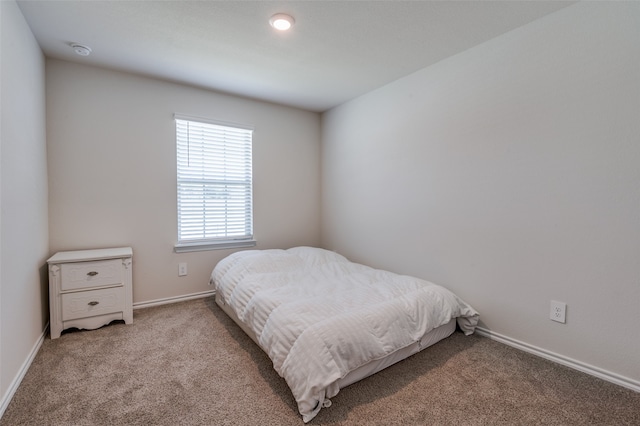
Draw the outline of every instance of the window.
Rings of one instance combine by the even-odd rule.
[[[176,115],[177,189],[178,224],[178,243],[175,247],[176,252],[252,246],[256,244],[253,238],[252,197],[252,129],[244,126],[231,125]]]

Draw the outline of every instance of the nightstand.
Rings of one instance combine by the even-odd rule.
[[[58,338],[63,330],[72,327],[83,329],[95,329],[107,324],[114,320],[123,320],[127,324],[133,323],[132,304],[132,249],[129,247],[104,249],[58,252],[47,261],[49,266],[50,330],[52,339]]]

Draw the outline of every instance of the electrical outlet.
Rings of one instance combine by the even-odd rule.
[[[566,303],[552,300],[550,306],[550,319],[554,321],[562,323],[566,323],[566,310],[567,306]]]
[[[178,276],[186,276],[187,274],[187,263],[179,263],[178,274]]]

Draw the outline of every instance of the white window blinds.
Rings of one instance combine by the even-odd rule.
[[[253,240],[252,200],[252,130],[248,129],[186,119],[176,116],[177,174],[178,238],[178,246],[202,244],[232,246],[234,242]]]

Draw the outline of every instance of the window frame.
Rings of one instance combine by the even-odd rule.
[[[257,244],[253,231],[253,168],[252,159],[253,137],[253,126],[227,122],[200,117],[186,115],[174,113],[176,161],[176,209],[177,215],[176,220],[177,242],[174,246],[174,251],[178,253],[196,251],[252,247]],[[248,207],[245,207],[243,219],[246,220],[248,215],[250,233],[239,236],[230,236],[195,238],[181,238],[181,204],[180,199],[181,183],[192,182],[194,178],[181,178],[180,159],[180,152],[181,142],[179,138],[179,121],[184,121],[201,125],[210,125],[227,128],[234,132],[250,131],[249,154],[249,184]],[[211,145],[211,149],[219,149],[224,145],[216,146]],[[207,184],[206,179],[202,177],[203,185]],[[206,216],[206,212],[203,212],[203,220]],[[206,229],[203,225],[203,233],[206,233]]]

